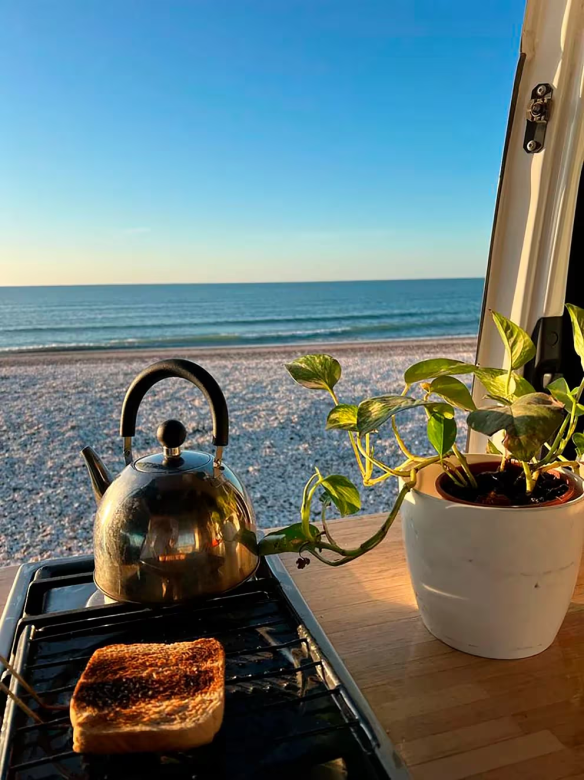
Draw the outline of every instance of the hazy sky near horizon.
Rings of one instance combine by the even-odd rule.
[[[485,270],[500,160],[520,38],[525,0],[495,0],[475,4],[462,0],[46,0],[5,0],[0,9],[0,285],[168,282],[277,281],[483,276]]]

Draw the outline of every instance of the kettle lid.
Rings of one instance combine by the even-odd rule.
[[[133,465],[137,470],[145,472],[158,472],[175,473],[179,472],[203,469],[214,460],[210,454],[196,451],[180,450],[186,438],[186,430],[183,424],[177,420],[170,419],[162,423],[157,430],[157,438],[162,446],[162,452],[140,458],[135,461]]]

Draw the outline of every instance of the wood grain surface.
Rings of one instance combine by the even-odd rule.
[[[534,658],[506,661],[482,659],[453,650],[432,637],[421,623],[408,577],[399,525],[395,526],[383,544],[358,561],[334,570],[314,561],[302,571],[295,567],[295,556],[284,556],[284,562],[338,652],[408,766],[414,780],[558,780],[565,778],[584,780],[584,574],[582,568],[569,613],[553,646]],[[362,541],[379,524],[379,518],[369,517],[340,521],[333,528],[338,539],[348,543]],[[4,603],[16,568],[0,570],[0,606]]]

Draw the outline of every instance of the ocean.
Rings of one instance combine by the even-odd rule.
[[[417,338],[464,335],[475,335],[478,331],[483,285],[483,279],[242,284],[214,284],[33,287],[0,287],[0,352],[112,349],[160,347],[205,347]]]

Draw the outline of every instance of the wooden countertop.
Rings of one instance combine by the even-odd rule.
[[[414,780],[559,780],[563,778],[584,780],[584,572],[582,568],[569,613],[556,641],[549,650],[532,658],[508,661],[482,659],[453,650],[432,637],[421,623],[408,576],[399,526],[394,526],[384,544],[359,560],[335,570],[314,561],[301,572],[295,567],[295,556],[285,556],[284,562],[338,652],[406,762]],[[335,524],[335,537],[346,542],[362,540],[380,523],[377,517],[343,520]],[[0,608],[4,603],[16,568],[0,570]]]

